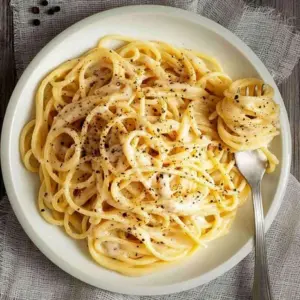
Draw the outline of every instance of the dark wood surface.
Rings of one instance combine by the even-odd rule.
[[[0,0],[0,100],[0,115],[1,119],[0,123],[0,127],[2,127],[3,118],[5,113],[6,107],[16,82],[13,45],[13,24],[12,13],[9,6],[9,0]],[[279,86],[281,92],[288,112],[291,126],[293,145],[293,160],[291,169],[291,173],[299,180],[300,180],[300,124],[300,64],[298,64],[289,79]],[[248,0],[253,4],[263,6],[269,6],[275,8],[287,17],[291,18],[291,22],[295,24],[298,29],[300,29],[300,0]],[[2,178],[0,178],[0,199],[5,193],[5,191]]]
[[[0,0],[0,119],[0,129],[2,129],[2,125],[5,113],[6,108],[10,97],[16,83],[15,66],[14,62],[13,39],[13,24],[12,13],[9,6],[9,0]],[[2,177],[2,171],[0,177],[0,199],[6,194]]]

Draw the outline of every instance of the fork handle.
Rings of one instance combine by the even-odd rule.
[[[252,192],[253,204],[255,220],[255,270],[254,274],[253,295],[253,300],[272,300],[269,278],[268,270],[267,257],[267,253],[265,243],[264,220],[264,216],[262,203],[261,190],[261,185],[260,181],[252,185]]]

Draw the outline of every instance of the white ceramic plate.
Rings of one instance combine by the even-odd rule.
[[[283,101],[271,76],[262,63],[248,47],[230,32],[212,21],[193,13],[173,8],[158,6],[130,6],[111,10],[94,15],[74,25],[53,39],[35,58],[28,67],[19,81],[12,96],[7,110],[3,127],[1,156],[4,179],[7,192],[14,211],[27,234],[42,252],[59,267],[80,280],[103,289],[126,294],[150,295],[174,293],[192,288],[207,282],[226,272],[244,258],[252,250],[253,221],[251,201],[241,208],[229,234],[210,243],[208,249],[201,249],[191,258],[160,272],[140,278],[130,278],[105,269],[95,263],[90,257],[87,250],[78,242],[71,239],[59,228],[48,224],[40,217],[36,205],[38,182],[37,177],[25,170],[20,159],[19,150],[19,137],[22,127],[31,118],[34,106],[34,92],[41,79],[51,70],[61,63],[82,53],[95,45],[99,38],[108,34],[121,34],[143,39],[161,40],[175,45],[199,50],[217,58],[228,74],[234,79],[245,77],[260,77],[275,89],[275,100],[281,105],[281,117],[282,135],[273,141],[272,149],[281,162],[274,173],[265,177],[263,184],[263,198],[266,217],[266,229],[270,226],[281,204],[288,178],[291,156],[291,142],[289,124]]]

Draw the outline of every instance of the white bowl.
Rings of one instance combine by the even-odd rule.
[[[51,70],[64,61],[77,56],[89,48],[94,46],[99,38],[108,34],[121,34],[143,39],[152,39],[165,41],[175,45],[199,50],[216,57],[229,75],[234,79],[245,77],[260,77],[275,89],[275,100],[281,105],[281,122],[282,134],[273,141],[271,149],[281,161],[274,174],[265,176],[263,184],[263,198],[266,217],[266,230],[270,227],[280,206],[287,183],[291,158],[291,141],[289,123],[283,101],[273,79],[261,61],[246,45],[229,31],[212,21],[198,15],[174,8],[158,6],[130,6],[111,10],[94,15],[70,27],[50,42],[34,59],[23,74],[14,91],[7,109],[2,132],[2,142],[1,157],[3,174],[6,188],[11,204],[19,221],[30,238],[49,259],[65,271],[83,281],[97,287],[116,292],[128,294],[149,295],[174,293],[192,288],[205,283],[226,272],[239,262],[251,251],[253,242],[253,218],[251,201],[247,202],[240,210],[229,234],[210,243],[208,249],[201,249],[191,258],[157,273],[137,278],[126,277],[103,268],[95,263],[90,257],[87,250],[78,242],[71,239],[59,228],[45,222],[39,214],[36,205],[38,182],[37,176],[29,173],[23,166],[19,152],[19,135],[23,126],[33,115],[35,90],[42,78]]]

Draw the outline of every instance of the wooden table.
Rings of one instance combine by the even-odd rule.
[[[12,13],[9,7],[9,0],[0,0],[0,94],[1,104],[0,106],[1,128],[6,108],[6,107],[16,82],[15,66],[14,62],[13,45],[13,24]],[[291,168],[291,172],[300,181],[300,148],[300,79],[300,64],[298,64],[289,79],[279,86],[281,92],[288,112],[291,126],[293,146],[293,160]],[[275,8],[288,17],[294,18],[294,22],[298,29],[300,26],[300,0],[246,0],[249,2],[254,2],[258,5],[263,6],[269,6]],[[0,200],[5,193],[2,177],[0,177]]]

